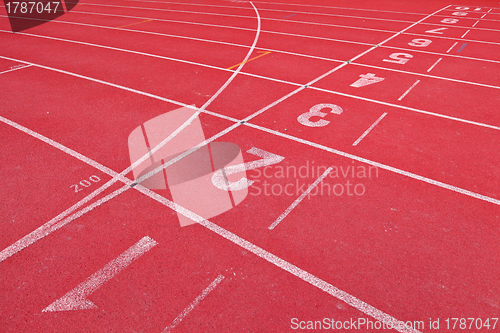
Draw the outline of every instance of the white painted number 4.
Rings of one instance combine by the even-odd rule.
[[[378,77],[376,77],[376,74],[368,73],[366,74],[361,74],[360,77],[362,77],[358,80],[349,86],[354,87],[358,88],[380,82],[384,80],[384,78]]]

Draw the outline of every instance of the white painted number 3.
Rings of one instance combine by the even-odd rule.
[[[326,109],[330,109],[330,113],[340,114],[344,111],[339,106],[332,104],[318,104],[312,107],[311,107],[310,111],[302,114],[296,120],[301,124],[310,127],[322,127],[327,125],[331,122],[323,119],[315,121],[311,121],[310,118],[314,117],[318,117],[323,118],[329,113],[321,112],[321,110]]]

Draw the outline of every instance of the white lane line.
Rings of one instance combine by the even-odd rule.
[[[485,13],[481,18],[482,19],[489,13]]]
[[[188,21],[182,21],[167,19],[152,18],[148,17],[101,13],[95,12],[72,11],[71,13],[89,15],[97,15],[119,17],[139,19],[152,19],[159,22],[171,22],[176,23],[196,25],[216,27],[228,29],[245,30],[252,31],[252,29],[240,27],[219,25]],[[267,20],[285,22],[302,25],[309,25],[320,26],[337,27],[349,29],[363,30],[379,32],[395,33],[398,31],[352,26],[348,26],[336,24],[305,21],[289,21],[278,19],[267,18]],[[481,28],[474,28],[474,30],[499,31],[499,29]],[[434,26],[443,26],[440,24],[422,23],[422,24]],[[281,32],[262,30],[262,32],[273,33],[279,33]],[[455,28],[471,28],[467,26],[455,26]],[[433,36],[436,38],[444,38],[449,39],[448,37],[440,36]],[[405,34],[419,36],[419,34],[413,33],[407,33]],[[483,41],[477,41],[480,42],[496,44],[498,43]],[[63,23],[68,21],[58,21],[58,23]],[[78,24],[75,22],[67,22],[69,23]]]
[[[168,207],[181,213],[236,244],[243,247],[253,253],[309,283],[323,290],[333,296],[341,300],[367,314],[379,320],[392,320],[393,326],[397,326],[400,322],[377,309],[363,302],[305,271],[260,248],[220,227],[206,220],[150,190],[139,185],[134,188],[145,194]],[[444,184],[436,181],[435,181],[375,162],[316,144],[255,125],[248,123],[244,123],[248,126],[256,128],[261,130],[318,148],[327,151],[373,165],[416,179],[439,186]],[[477,195],[470,195],[471,192],[448,185],[450,190],[451,189],[461,193],[479,198],[485,196]],[[487,200],[500,206],[500,201],[495,199],[484,197],[494,201]],[[401,330],[401,332],[409,332],[407,331]],[[239,125],[240,123],[234,124]]]
[[[132,170],[134,164],[125,170],[118,176],[114,177],[100,188],[95,191],[50,221],[22,239],[0,252],[0,263],[4,260],[42,238],[61,227],[62,222],[66,224],[73,220],[75,215],[80,216],[89,211],[110,200],[130,187],[127,185],[102,199],[84,209],[85,213],[81,213],[74,214],[58,224],[57,223],[76,209],[90,200]],[[139,182],[162,170],[210,142],[214,140],[219,136],[223,135],[240,125],[242,123],[237,123],[218,134],[182,154],[165,164],[159,167],[140,178]],[[310,85],[347,64],[347,62],[337,67],[313,80],[309,83],[300,87],[292,92],[249,116],[243,121],[248,121],[284,100],[296,94]],[[172,134],[151,151],[155,151],[161,146],[168,141]],[[358,58],[376,48],[373,47],[353,58],[354,59]],[[382,42],[382,44],[397,36],[397,34]],[[144,155],[140,161],[149,157],[149,153]],[[407,30],[420,22],[416,23],[403,30]],[[181,127],[187,124],[185,122]]]
[[[178,315],[170,325],[163,330],[163,333],[169,333],[173,329],[192,311],[208,294],[214,290],[221,281],[225,278],[223,275],[219,275],[207,288],[203,290],[203,291],[189,306],[185,308],[183,312]]]
[[[430,72],[442,59],[443,58],[439,58],[427,71],[428,72]]]
[[[390,103],[374,100],[353,95],[336,92],[321,88],[309,87],[309,89],[313,89],[342,96],[350,97],[366,101],[397,108],[447,119],[478,126],[500,130],[500,127],[482,123],[467,120],[436,113]],[[193,108],[192,106],[159,96],[141,91],[126,87],[104,81],[61,70],[41,65],[33,64],[35,66],[49,70],[62,73],[113,87],[134,93],[188,108]],[[264,108],[256,112],[255,116],[261,113],[298,92],[299,91],[294,91],[279,100]],[[28,63],[21,60],[0,56],[2,58],[13,61]],[[242,120],[236,120],[233,118],[225,116],[225,119],[238,122]],[[208,112],[206,113],[216,116],[220,116],[216,114],[218,113]],[[302,86],[297,90],[302,90],[306,88]],[[0,120],[6,122],[5,118],[0,118]],[[247,117],[247,121],[252,117]],[[11,126],[16,127],[12,123]]]
[[[71,213],[94,198],[122,178],[136,167],[149,158],[150,154],[154,154],[157,151],[189,125],[191,121],[201,113],[224,90],[241,70],[253,51],[258,40],[261,25],[259,13],[253,4],[252,4],[257,14],[258,22],[258,26],[252,47],[248,51],[244,61],[224,84],[211,98],[177,129],[150,151],[127,168],[90,194],[34,231],[0,252],[0,263],[6,259],[41,239],[89,211],[127,190],[131,186],[127,185],[89,206],[83,210],[65,219]],[[188,154],[181,154],[165,165],[164,168],[174,163]],[[133,185],[145,179],[144,176],[137,180]],[[197,146],[198,150],[202,146]]]
[[[396,33],[396,31],[379,29],[359,27],[353,26],[347,26],[335,24],[324,23],[304,21],[289,21],[277,19],[267,19],[269,20],[286,22],[295,24],[320,26],[337,27],[349,29],[372,31],[379,32]],[[155,21],[162,22],[166,22],[186,24],[192,25],[207,26],[227,29],[248,31],[252,31],[252,29],[234,26],[229,26],[197,22],[189,21],[183,21],[168,19],[154,19]],[[147,17],[112,14],[93,12],[76,11],[71,13],[77,14],[92,15],[111,16],[116,17],[148,19]],[[280,33],[276,31],[272,31],[262,30],[262,32],[271,33]],[[58,21],[58,23],[62,23],[64,21]]]
[[[416,22],[404,29],[365,51],[359,54],[350,60],[341,64],[329,71],[302,86],[276,101],[247,117],[243,121],[248,121],[253,118],[259,115],[270,108],[284,100],[294,95],[302,90],[306,88],[311,88],[319,90],[323,90],[315,87],[311,87],[313,84],[324,78],[328,76],[334,72],[349,64],[359,58],[374,50],[378,47],[382,45],[401,34],[405,31],[420,23],[428,18],[445,9],[451,5],[449,5],[427,16]],[[353,95],[351,96],[355,98],[359,98],[357,96]]]
[[[474,27],[477,25],[478,22],[479,24],[480,20],[477,21],[471,26]]]
[[[496,89],[500,89],[500,86],[496,86],[478,83],[449,78],[432,75],[422,73],[412,72],[384,67],[365,64],[357,62],[352,63],[351,61],[351,65],[357,65],[363,67],[373,68],[400,73],[409,74],[416,76],[426,77],[441,80],[466,84]]]
[[[459,42],[455,42],[452,46],[453,47],[449,47],[451,48],[447,50],[446,53],[449,53],[458,43]]]
[[[407,91],[402,94],[404,95],[402,95],[397,99],[400,101],[417,85],[420,81],[421,80],[416,80],[416,81]]]
[[[383,113],[365,132],[351,145],[356,146],[357,146],[361,140],[363,140],[373,129],[387,114],[388,113]]]
[[[35,230],[20,239],[0,252],[0,262],[2,262],[8,258],[43,238],[90,211],[129,189],[130,185],[126,185],[104,197],[98,200],[90,206],[87,206],[83,209],[66,218],[64,218],[89,201],[88,197],[85,198],[69,208]],[[92,198],[103,191],[98,192],[90,198]]]
[[[464,38],[470,31],[471,30],[467,30],[461,37],[462,38]]]
[[[98,28],[119,30],[137,33],[155,35],[176,38],[192,40],[217,44],[221,44],[238,47],[248,48],[249,46],[240,44],[230,43],[212,40],[160,33],[126,29],[118,29],[114,27],[109,27],[89,24],[77,23],[65,21],[57,21],[57,23],[62,23],[94,27]],[[285,54],[288,54],[301,57],[337,62],[344,62],[337,59],[327,58],[291,52],[273,49],[256,47],[255,49],[260,50]],[[449,81],[500,89],[498,86],[489,85],[468,81],[454,79],[450,78],[434,76],[428,76],[438,79]],[[409,72],[396,69],[382,67],[359,63],[351,63],[355,65],[373,68],[377,68],[391,71],[416,75],[425,76],[425,74]],[[241,74],[273,81],[289,84],[295,84],[292,82],[286,81],[249,73],[242,72]],[[193,62],[190,64],[201,66],[227,71],[226,68],[219,67]],[[447,55],[450,56],[472,60],[485,61],[487,60],[451,55]],[[168,60],[177,61],[184,61],[176,58],[168,58]],[[443,55],[439,53],[424,52],[424,53]],[[162,56],[151,54],[150,56],[154,57],[156,56],[160,57]],[[394,48],[383,45],[384,48]],[[447,51],[448,54],[454,46]],[[396,48],[398,49],[407,50],[403,48]],[[41,37],[36,35],[33,37]],[[366,45],[373,45],[371,44],[363,44]]]
[[[100,270],[92,275],[85,281],[45,308],[41,312],[51,312],[77,310],[94,309],[98,307],[86,298],[122,271],[134,261],[158,244],[156,241],[146,236],[115,259],[111,261]]]
[[[216,43],[246,48],[249,46],[230,43],[181,36],[161,34],[157,33],[124,29],[120,29],[132,32],[168,36],[168,37],[189,39],[206,42]],[[171,58],[153,54],[139,53],[142,55],[180,62],[225,71],[230,71],[225,68],[187,61],[181,59]],[[256,48],[256,49],[273,52],[277,52],[315,59],[338,62],[343,62],[340,60],[332,59],[279,50],[264,48]],[[443,77],[431,76],[435,78],[444,80],[494,88],[499,89],[500,87],[468,81],[459,80]],[[240,74],[288,84],[295,84],[291,82],[249,73],[243,73]],[[458,55],[446,55],[452,57],[481,61],[496,63],[500,63],[500,61],[460,56]],[[113,27],[109,27],[61,21],[56,21],[60,23],[74,24],[109,29],[117,29]],[[409,72],[387,68],[383,68],[387,70],[423,76],[424,74]],[[383,45],[380,47],[402,50],[409,50],[404,48],[392,47]],[[381,68],[381,67],[365,64],[355,64],[360,66],[376,68]],[[25,34],[32,37],[47,38],[52,39],[54,38],[38,35]],[[416,51],[423,53],[439,55],[444,55],[440,53],[423,51]],[[116,49],[117,51],[130,52],[134,53],[135,51],[124,49]],[[67,42],[79,43],[78,41],[68,40],[60,40]],[[90,46],[101,47],[106,47],[101,45],[93,44]],[[364,45],[371,45],[373,44],[360,43]],[[341,42],[348,42],[346,41],[338,41]],[[295,85],[300,86],[300,84],[296,84]]]
[[[330,173],[333,168],[331,167],[330,167],[312,184],[308,187],[306,191],[301,194],[274,222],[268,227],[269,230],[273,230],[282,220],[286,218],[286,217],[314,188]]]
[[[325,292],[373,318],[388,325],[392,325],[397,331],[407,333],[416,333],[420,331],[406,327],[403,321],[397,319],[370,305],[308,272],[288,262],[265,250],[228,231],[209,221],[181,207],[183,209],[178,211],[182,214],[192,219],[205,227],[237,245],[258,256],[272,264],[290,273],[304,281],[307,282]],[[177,204],[174,209],[180,209]]]
[[[148,53],[109,46],[79,41],[53,37],[20,32],[15,35],[21,35],[46,39],[77,44],[105,49],[127,53],[150,57],[160,59],[173,61],[193,65],[209,68],[221,70],[225,70],[224,68],[210,65],[203,64],[195,62],[179,59],[163,56]],[[12,32],[5,30],[0,30],[2,32],[12,34]],[[229,70],[225,71],[233,72]]]
[[[96,4],[92,4],[88,3],[85,5],[119,8],[134,9],[148,11],[158,11],[163,12],[182,13],[202,15],[215,16],[220,16],[236,18],[242,18],[244,19],[249,18],[253,18],[252,16],[238,15],[217,13],[211,12],[200,12],[180,10],[175,10],[160,8],[144,7],[126,6],[114,5]],[[393,19],[369,17],[353,16],[348,15],[326,14],[327,16],[336,17],[351,18],[363,20],[371,20],[391,22],[406,23],[411,23],[414,21],[395,20]],[[286,20],[281,19],[277,19],[263,18],[263,20],[273,20],[287,22]],[[296,13],[301,13],[300,11]]]
[[[431,115],[441,118],[452,120],[460,122],[474,125],[482,127],[489,128],[496,130],[500,130],[500,127],[488,124],[482,123],[477,122],[455,117],[436,113],[418,109],[401,105],[380,101],[353,95],[343,93],[326,89],[315,87],[309,87],[312,89],[322,91],[341,96],[351,97],[355,99],[367,101],[382,105],[392,106],[393,107],[406,110],[424,114]]]
[[[378,12],[391,13],[404,14],[424,16],[428,14],[420,13],[400,12],[394,11],[390,11],[369,9],[351,8],[343,7],[321,6],[297,4],[283,3],[273,3],[275,4],[284,5],[291,5],[313,7],[330,8],[359,11],[367,11]],[[245,7],[235,6],[230,6],[212,5],[193,3],[187,3],[167,1],[135,0],[126,0],[124,1],[135,2],[157,3],[164,4],[172,4],[191,5],[198,6],[215,7],[219,7],[239,9],[246,9]],[[258,8],[262,11],[268,11],[289,12],[289,10],[278,10],[260,7]],[[254,1],[254,3],[269,4],[273,4],[270,2],[266,2]],[[318,12],[303,12],[309,14],[315,14]]]
[[[207,220],[179,205],[144,187],[139,184],[133,188],[137,190],[169,208],[180,213],[230,241],[257,255],[269,262],[291,273],[291,274],[341,300],[362,312],[378,320],[388,323],[392,323],[394,327],[398,327],[404,323],[375,308],[351,295],[318,278],[315,276],[247,241]],[[417,333],[417,330],[407,330],[401,329],[400,332],[408,332]],[[102,165],[98,170],[105,171],[110,170]],[[92,166],[99,165],[95,160]],[[240,122],[232,126],[237,126],[241,124]],[[44,142],[54,142],[48,139]],[[60,143],[56,148],[61,149]],[[111,170],[112,175],[117,173]],[[27,134],[33,135],[33,132]],[[81,154],[76,153],[77,156]]]
[[[117,5],[95,4],[87,3],[87,5],[111,7],[117,8],[142,9],[142,10],[159,11],[177,13],[184,13],[204,15],[219,16],[224,16],[240,18],[252,18],[251,16],[239,15],[227,14],[223,13],[207,12],[199,12],[180,10],[175,10],[162,8],[146,7],[122,6]],[[411,23],[414,21],[403,20],[399,20],[375,17],[371,17],[334,14],[330,13],[314,12],[307,12],[294,10],[293,12],[309,15],[313,15],[335,17],[344,17],[357,19],[364,20],[380,20],[393,22],[406,23]],[[261,8],[261,11],[271,11],[287,13],[290,11],[270,9],[266,8]],[[262,20],[270,20],[277,21],[286,22],[286,20],[280,19],[276,19],[268,17],[263,17]],[[437,14],[434,16],[441,17],[448,17],[448,15],[441,15]],[[462,19],[469,20],[474,19],[474,18],[461,17]],[[429,25],[440,25],[435,23],[423,23]],[[314,22],[308,22],[306,23],[314,24]],[[418,14],[422,16],[427,14]],[[242,9],[239,6],[238,9]]]
[[[143,55],[181,62],[199,66],[211,68],[224,71],[230,71],[224,68],[209,65],[186,61],[178,59],[165,57],[152,54],[143,54]],[[500,87],[496,86],[467,81],[448,78],[435,76],[428,76],[430,77],[443,80],[455,82],[498,89],[500,89]],[[263,79],[292,85],[301,86],[300,84],[282,80],[249,73],[242,72],[241,74],[249,76]],[[305,55],[289,52],[271,49],[257,48],[258,49],[274,52],[278,52],[311,58],[324,60],[338,62],[342,62],[338,60]],[[422,76],[426,76],[425,74],[415,73],[376,66],[359,63],[352,63],[350,64],[373,68],[377,68],[392,71]],[[473,60],[493,62],[496,62],[500,63],[500,61],[491,61],[483,59],[479,59],[452,55],[449,56]],[[430,54],[443,55],[439,53],[425,52]],[[31,36],[44,38],[44,36],[30,35]],[[241,46],[237,44],[232,44],[232,46]],[[68,42],[74,42],[76,41],[64,40]],[[215,41],[204,40],[203,41],[213,42]],[[396,49],[407,50],[402,48],[398,48]],[[127,52],[130,50],[121,50]],[[243,47],[248,47],[246,46],[240,45]],[[100,45],[94,45],[98,47]],[[385,45],[380,47],[386,47]]]
[[[247,122],[244,125],[272,134],[298,142],[313,147],[341,156],[364,163],[408,177],[414,179],[452,191],[471,197],[495,204],[500,206],[500,200],[483,195],[432,179],[428,178],[406,171],[387,165],[344,152],[319,144],[303,139],[286,134]]]
[[[21,69],[22,69],[33,66],[34,65],[25,65],[27,66],[18,67],[11,69],[1,72],[0,73],[1,74],[2,74],[14,71]]]
[[[469,124],[496,130],[500,130],[500,127],[488,124],[468,120],[460,118],[418,109],[391,103],[381,101],[362,97],[321,88],[308,86],[308,88],[311,89],[325,92],[341,96],[349,97],[360,100],[371,102],[382,105],[384,105],[419,113],[425,114]],[[1,56],[0,58],[30,64],[37,67],[61,73],[80,78],[95,82],[138,94],[185,107],[192,108],[192,106],[159,96],[127,87],[116,84],[93,78],[70,72],[46,66],[36,64],[17,59]],[[278,102],[284,100],[298,92],[299,91],[293,91],[293,92],[281,98]],[[291,83],[288,83],[299,87],[298,90],[302,90],[306,88],[303,84]],[[418,75],[435,78],[439,78],[431,75],[418,74]],[[262,112],[275,105],[270,105],[267,109],[264,108],[257,112]],[[370,67],[383,69],[382,67],[370,66]],[[452,80],[456,82],[462,82],[458,80]],[[413,73],[407,72],[407,73],[411,74]],[[496,88],[500,88],[500,87],[493,87]]]
[[[163,56],[141,52],[125,49],[115,48],[107,46],[82,42],[39,35],[35,35],[26,33],[17,33],[33,37],[50,39],[73,43],[81,44],[96,47],[100,47],[119,51],[126,52],[168,60],[180,62],[215,69],[226,71],[230,71],[225,68],[214,66]],[[350,41],[319,37],[303,35],[284,33],[261,30],[262,32],[293,36],[294,37],[310,38],[324,40],[362,45],[371,45],[373,44]],[[288,53],[311,58],[323,59],[331,61],[336,61],[340,62],[340,60],[323,58],[307,55],[303,55],[279,50],[258,48],[259,49],[274,52]],[[213,41],[173,35],[164,35],[169,37],[190,39],[208,42],[225,44],[233,46],[241,46],[236,44]],[[455,55],[448,55],[446,56],[494,63],[500,63],[500,61]],[[113,27],[108,27],[62,21],[58,21],[55,23],[63,23],[109,29],[117,29]],[[163,34],[126,29],[120,29],[132,32],[162,35]],[[400,50],[404,50],[408,51],[409,49],[405,48],[388,46],[383,45],[380,47]],[[411,50],[427,54],[444,55],[440,53],[417,50]],[[247,73],[242,73],[242,74],[255,77],[266,78],[258,75]],[[10,31],[0,30],[0,32],[12,33]],[[244,48],[249,46],[240,45]],[[452,38],[442,37],[448,39],[454,39]],[[483,41],[474,41],[478,43]],[[121,15],[113,15],[117,17]],[[252,29],[244,29],[248,31]],[[478,84],[472,82],[470,84]]]

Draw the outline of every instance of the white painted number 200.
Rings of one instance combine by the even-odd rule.
[[[83,189],[82,187],[86,188],[92,185],[92,182],[95,183],[99,182],[101,180],[98,176],[94,175],[93,175],[89,177],[89,180],[83,179],[85,180],[80,181],[79,184],[72,185],[69,187],[74,188],[75,193],[82,191]],[[80,185],[81,187],[78,186]]]
[[[411,54],[403,53],[393,53],[388,57],[392,59],[383,59],[383,61],[388,62],[390,62],[400,64],[404,64],[408,62],[413,57]]]

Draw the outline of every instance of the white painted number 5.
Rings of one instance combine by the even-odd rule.
[[[332,104],[318,104],[312,107],[311,107],[310,111],[302,114],[297,118],[298,122],[305,126],[312,127],[322,127],[327,125],[331,122],[323,119],[315,121],[311,121],[310,118],[315,117],[319,117],[323,118],[329,113],[321,112],[321,110],[326,109],[330,109],[330,113],[340,114],[344,111],[339,106]]]

